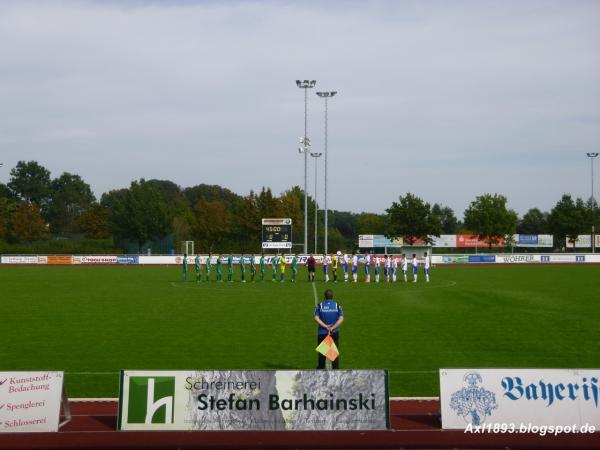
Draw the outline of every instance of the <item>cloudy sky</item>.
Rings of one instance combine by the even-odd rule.
[[[20,160],[37,160],[57,176],[64,171],[78,173],[88,181],[97,195],[141,177],[172,180],[184,187],[201,183],[220,184],[240,194],[268,185],[277,193],[303,181],[303,157],[297,153],[297,138],[303,134],[303,92],[295,86],[295,79],[317,79],[317,90],[339,90],[329,107],[329,207],[342,210],[383,212],[398,195],[410,191],[431,202],[440,202],[454,208],[459,216],[474,196],[485,192],[506,194],[511,207],[522,213],[534,205],[549,210],[564,191],[587,198],[590,194],[590,165],[585,153],[600,149],[600,1],[355,1],[349,2],[95,1],[0,2],[0,162],[0,182],[8,182],[10,169]],[[310,91],[308,131],[315,150],[323,151],[324,102]],[[310,162],[309,193],[315,190]]]

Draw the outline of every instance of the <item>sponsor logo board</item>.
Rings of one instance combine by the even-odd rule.
[[[38,256],[16,255],[2,255],[0,261],[3,264],[38,264]]]
[[[387,392],[387,372],[383,370],[340,370],[331,372],[307,370],[254,371],[122,371],[121,376],[121,387],[118,424],[122,430],[304,430],[383,430],[389,427],[389,400]]]
[[[528,254],[513,254],[509,255],[496,255],[496,262],[499,263],[513,264],[524,263],[535,263],[540,262],[540,255]]]
[[[118,255],[116,260],[117,264],[139,264],[139,256],[135,255]]]
[[[86,256],[74,256],[74,264],[117,264],[117,256],[113,255],[88,255]]]
[[[481,239],[477,235],[461,234],[457,234],[456,237],[456,248],[485,248],[490,246],[486,241]],[[492,248],[500,248],[504,247],[505,243],[504,238],[499,238],[499,240],[496,244],[492,244]]]
[[[47,258],[47,264],[58,265],[68,265],[73,264],[73,256],[71,255],[49,255],[45,258]]]
[[[600,369],[440,369],[440,400],[442,416],[442,428],[447,429],[463,429],[485,425],[514,424],[518,430],[520,424],[540,426],[573,426],[594,425],[597,430],[600,426],[600,392],[599,387]]]
[[[64,379],[63,372],[0,372],[0,433],[29,432],[53,432],[58,431],[61,400]]]
[[[495,263],[496,261],[496,255],[469,255],[468,258],[468,262],[471,263]]]

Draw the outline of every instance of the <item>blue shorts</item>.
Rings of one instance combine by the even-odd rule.
[[[323,271],[326,275],[328,272],[328,267],[329,266],[325,265],[323,267]]]
[[[386,278],[388,275],[389,277],[389,268],[387,267],[386,266],[384,270]]]
[[[393,275],[396,276],[397,274],[397,267],[395,268],[393,268]]]
[[[413,266],[413,274],[417,274],[418,272],[418,266]]]
[[[377,266],[376,265],[374,269],[375,273],[375,274],[379,274],[380,270],[381,269]]]
[[[343,270],[345,273],[348,272],[348,264],[343,264]]]
[[[365,272],[368,276],[370,272],[370,267],[369,265],[365,265]]]
[[[424,269],[426,274],[429,274],[429,268],[426,268]]]
[[[353,264],[352,268],[352,272],[353,274],[357,274],[358,266],[354,266]]]

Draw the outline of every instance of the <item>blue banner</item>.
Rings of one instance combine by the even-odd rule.
[[[538,235],[519,234],[517,244],[520,246],[538,246]]]
[[[117,264],[139,264],[139,256],[135,255],[121,255],[117,256]]]
[[[495,263],[496,259],[496,255],[469,255],[468,259],[469,263]]]

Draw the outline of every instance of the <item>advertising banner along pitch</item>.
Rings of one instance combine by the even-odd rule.
[[[570,426],[585,427],[594,426],[596,430],[600,429],[600,392],[599,387],[600,369],[440,369],[440,402],[442,417],[442,428],[447,429],[467,429],[471,427],[490,426],[503,427],[507,429],[520,430],[529,426]]]
[[[189,371],[122,371],[118,422],[120,429],[130,430],[383,430],[389,427],[389,402],[387,384],[387,370],[340,370],[332,371],[298,370],[268,371]]]
[[[59,425],[60,411],[64,377],[62,372],[0,372],[0,433],[33,432],[58,432]],[[70,414],[65,411],[66,415],[70,418]]]

